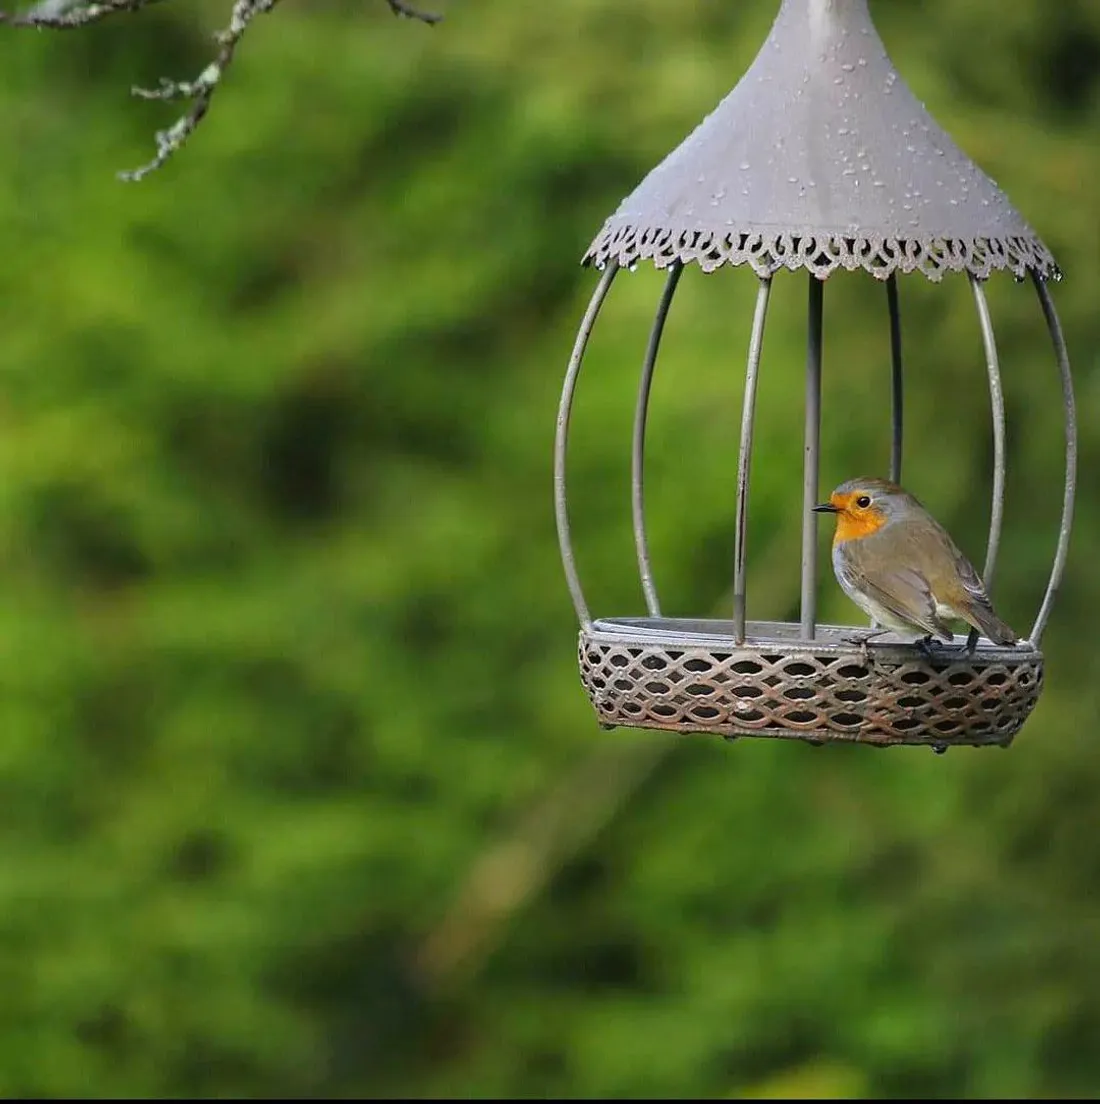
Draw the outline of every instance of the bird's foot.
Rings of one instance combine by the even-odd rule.
[[[951,655],[972,657],[975,653],[976,647],[981,635],[977,630],[971,629],[965,641],[960,646],[937,641],[936,650],[940,656]],[[932,636],[926,636],[923,642],[929,647],[933,640]],[[931,659],[931,654],[926,651],[926,655]]]
[[[965,654],[972,655],[977,642],[977,634],[972,632],[966,641],[960,645],[955,645],[931,634],[927,634],[916,642],[916,646],[926,660],[930,662],[947,658],[945,657]]]

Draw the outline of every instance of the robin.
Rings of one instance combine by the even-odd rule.
[[[883,628],[860,641],[892,630],[905,634],[922,631],[925,649],[935,636],[952,643],[951,619],[962,620],[974,628],[967,645],[972,652],[979,632],[998,645],[1014,645],[1018,637],[996,614],[980,577],[944,529],[911,494],[892,482],[864,477],[840,484],[827,502],[813,507],[816,512],[835,514],[837,521],[831,557],[837,579],[846,594]]]

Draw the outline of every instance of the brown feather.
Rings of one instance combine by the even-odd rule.
[[[944,529],[926,513],[921,516],[896,520],[871,535],[844,544],[843,549],[851,565],[883,605],[927,631],[940,634],[947,628],[935,610],[936,605],[947,607],[958,617],[1001,645],[1016,643],[1017,638],[1011,628],[997,616],[978,574]],[[886,602],[881,595],[890,596],[894,601]],[[918,577],[923,585],[916,584],[912,576]]]

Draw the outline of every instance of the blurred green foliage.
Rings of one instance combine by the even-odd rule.
[[[1014,748],[933,755],[598,731],[576,678],[574,617],[558,563],[549,478],[553,423],[564,365],[594,277],[576,263],[607,213],[738,79],[767,31],[775,0],[556,0],[552,3],[453,3],[433,30],[356,0],[286,4],[253,28],[209,117],[185,153],[140,187],[117,184],[113,172],[142,163],[172,107],[127,101],[128,85],[199,73],[226,5],[206,0],[63,35],[0,31],[0,561],[0,1095],[234,1095],[1091,1096],[1100,1082],[1100,750],[1098,739],[1099,366],[1100,5],[1091,0],[871,0],[888,49],[917,94],[1039,230],[1067,274],[1054,291],[1074,357],[1082,434],[1080,509],[1067,578],[1048,633],[1048,689]],[[753,291],[749,273],[686,274],[670,321],[654,395],[649,480],[654,567],[669,613],[716,614],[728,600],[739,391]],[[979,559],[987,523],[991,445],[980,335],[965,280],[901,281],[909,374],[907,480]],[[662,278],[646,267],[616,282],[583,376],[569,472],[581,569],[596,614],[642,612],[629,538],[628,453],[636,376]],[[997,602],[1019,630],[1028,626],[1046,581],[1060,507],[1062,448],[1056,372],[1031,288],[991,280],[1010,419],[1008,498]],[[750,616],[786,617],[796,610],[804,278],[779,276],[763,363],[750,537]],[[881,285],[844,273],[827,285],[823,484],[886,467],[889,340]],[[823,577],[822,615],[854,622],[855,608]]]

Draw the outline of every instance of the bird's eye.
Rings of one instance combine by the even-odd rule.
[[[866,495],[860,495],[856,501],[856,505],[861,509],[865,509],[871,505],[871,498]]]

